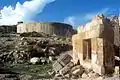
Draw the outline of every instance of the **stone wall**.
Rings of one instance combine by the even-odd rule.
[[[99,16],[95,18],[94,18],[91,23],[89,23],[85,26],[79,30],[78,34],[77,34],[72,37],[73,51],[73,61],[75,65],[78,61],[79,60],[81,65],[85,67],[85,68],[92,69],[97,73],[101,74],[100,75],[113,72],[114,70],[115,61],[114,58],[115,54],[114,53],[114,47],[113,49],[114,43],[114,31],[112,25],[109,20],[105,18],[100,18]]]
[[[36,31],[37,32],[42,32],[48,34],[54,34],[62,36],[72,36],[73,33],[73,29],[71,25],[60,23],[20,23],[22,24],[18,24],[17,29],[17,33],[30,32]]]

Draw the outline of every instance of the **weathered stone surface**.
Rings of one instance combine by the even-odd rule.
[[[116,65],[114,74],[116,75],[120,74],[119,71],[120,71],[120,67],[118,65],[117,67]]]
[[[44,64],[46,63],[46,60],[45,59],[41,59],[40,62]]]
[[[59,61],[62,66],[66,66],[66,64],[68,64],[72,58],[70,55],[66,54],[63,55],[59,57],[61,58],[58,59],[58,63]]]
[[[71,56],[67,54],[62,54],[64,55],[61,55],[58,59],[53,65],[53,69],[57,72],[65,66],[71,61],[72,57]],[[69,65],[70,67],[67,67],[65,68],[67,69],[71,67],[72,65],[73,67],[73,64],[71,62]],[[62,71],[61,70],[61,72],[62,72]],[[66,71],[65,72],[66,74]],[[64,72],[63,71],[63,73],[64,73]]]
[[[35,64],[39,63],[40,62],[40,58],[36,57],[34,57],[30,59],[30,63]]]
[[[75,66],[70,70],[73,71],[77,69],[82,69],[83,71],[83,67],[80,65],[76,65],[78,66]]]
[[[84,68],[81,66],[80,65],[73,67],[71,70],[71,71],[73,75],[80,75],[81,76],[84,72]]]
[[[66,66],[70,68],[71,68],[75,65],[74,64],[73,62],[69,62]]]
[[[59,73],[62,75],[64,75],[70,72],[70,67],[66,66],[60,70]]]
[[[54,56],[49,56],[49,61],[53,62],[54,60]]]
[[[91,69],[97,73],[101,74],[99,75],[113,73],[115,62],[114,55],[115,57],[113,45],[114,45],[114,34],[113,25],[111,24],[111,20],[108,20],[110,19],[103,17],[105,16],[96,16],[93,20],[82,27],[78,30],[78,34],[73,35],[72,39],[73,51],[73,60],[74,64],[77,64],[79,62],[83,67]]]
[[[57,72],[64,67],[60,64],[60,63],[56,61],[53,65],[53,68],[55,72]]]
[[[71,77],[70,74],[66,74],[65,76],[66,78],[70,78]]]
[[[87,78],[89,76],[85,73],[83,73],[82,76],[82,78]]]

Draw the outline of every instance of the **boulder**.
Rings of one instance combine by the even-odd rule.
[[[41,62],[44,63],[47,61],[44,59],[42,59]]]
[[[66,78],[70,78],[71,77],[70,74],[66,74],[65,76]]]
[[[82,78],[85,78],[90,77],[85,73],[83,73],[82,76]]]
[[[40,57],[40,62],[43,64],[47,63],[47,59],[42,57]]]
[[[56,55],[56,51],[55,53],[56,48],[54,47],[50,47],[48,51],[49,53],[49,55]]]
[[[77,75],[80,73],[81,73],[81,72],[80,68],[77,69],[72,72],[72,74]]]
[[[114,74],[116,75],[120,74],[119,70],[120,72],[120,67],[118,65],[117,67],[116,65]]]
[[[80,65],[78,65],[74,67],[71,69],[72,74],[75,75],[80,75],[81,76],[84,72],[84,68]]]
[[[64,55],[61,55],[53,65],[54,72],[55,70],[57,72],[64,67],[65,68],[65,72],[64,69],[60,71],[63,73],[64,75],[67,71],[68,70],[71,68],[69,67],[70,65],[69,63],[69,66],[65,66],[71,61],[72,57],[71,56],[67,54],[62,54]],[[72,65],[71,64],[71,66],[72,66]]]
[[[54,58],[53,56],[49,56],[49,61],[52,62],[53,62]]]
[[[40,61],[41,60],[37,57],[34,57],[30,59],[30,63],[35,64],[39,63]]]

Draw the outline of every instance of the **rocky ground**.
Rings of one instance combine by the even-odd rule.
[[[5,35],[0,37],[0,72],[0,80],[27,80],[44,79],[49,79],[54,76],[52,76],[47,73],[51,72],[52,68],[52,63],[63,53],[72,49],[71,43],[71,39],[69,38],[62,37],[54,35],[50,36],[50,35],[41,34],[34,33],[34,35],[30,33],[29,35],[24,33],[25,34],[19,35],[21,36],[16,36],[12,37],[7,35],[7,36]],[[38,35],[40,36],[35,36]]]
[[[67,38],[54,35],[51,36],[49,35],[35,33],[33,34],[29,33],[29,34],[24,33],[23,35],[17,36],[12,37],[7,35],[8,36],[1,36],[0,39],[0,80],[120,80],[119,76],[120,76],[118,72],[118,68],[116,68],[116,73],[115,71],[114,75],[106,76],[100,76],[99,74],[95,73],[91,70],[86,69],[82,67],[82,66],[78,64],[74,65],[72,61],[71,63],[72,57],[71,58],[72,50],[71,38]]]
[[[1,68],[0,80],[33,80],[38,79],[36,80],[41,79],[49,79],[53,77],[47,73],[52,70],[52,68],[51,64],[40,65],[36,65],[22,64],[17,64],[15,65],[9,65],[2,67]]]
[[[54,57],[55,56],[59,56],[60,53],[67,51],[72,49],[72,47],[69,42],[69,39],[68,42],[63,40],[62,41],[60,37],[60,39],[56,37],[55,38],[53,37],[49,38],[45,38],[31,37],[33,38],[29,37],[20,37],[22,38],[18,37],[11,38],[9,37],[4,37],[0,39],[0,62],[3,63],[17,64],[18,63],[25,63],[29,62],[30,59],[34,57],[38,57],[47,58],[50,56]]]

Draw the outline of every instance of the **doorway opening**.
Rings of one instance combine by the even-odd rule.
[[[91,39],[84,39],[83,42],[83,60],[90,61],[91,59]]]

